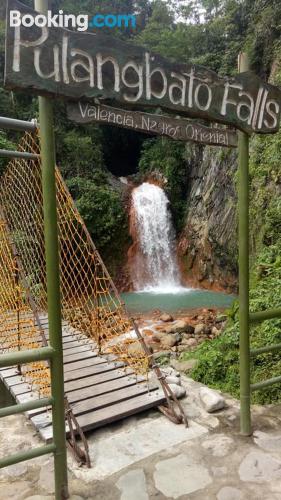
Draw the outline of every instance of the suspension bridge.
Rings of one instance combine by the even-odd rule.
[[[67,434],[73,436],[147,409],[157,406],[175,422],[183,421],[184,417],[181,407],[172,393],[155,363],[135,323],[131,320],[112,280],[89,234],[58,169],[56,169],[56,193],[57,201],[63,330],[63,347],[64,381]],[[40,348],[48,345],[49,334],[47,314],[47,289],[44,235],[43,202],[39,140],[36,132],[26,132],[19,145],[19,156],[11,160],[0,182],[0,346],[2,353]],[[36,399],[51,397],[49,361],[37,361],[26,364],[1,368],[0,377],[18,403],[25,403]],[[45,441],[52,441],[52,414],[47,406],[30,410],[25,413]],[[157,375],[153,384],[149,380],[149,372],[152,368]],[[178,407],[179,414],[174,411],[174,404]]]

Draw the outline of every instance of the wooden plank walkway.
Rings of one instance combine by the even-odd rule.
[[[160,405],[165,401],[163,391],[157,386],[153,386],[148,389],[145,379],[140,376],[136,377],[130,368],[125,368],[124,363],[114,360],[112,356],[100,357],[95,349],[95,344],[84,336],[79,334],[79,340],[75,339],[74,329],[63,322],[63,348],[65,393],[81,428],[85,431],[98,428],[107,424]],[[17,372],[16,366],[0,370],[0,378],[18,403],[25,402],[38,399],[38,395],[30,389],[30,387]],[[26,412],[25,416],[29,418],[44,441],[48,442],[52,440],[52,413],[48,407]],[[48,340],[48,321],[46,315],[40,315],[40,322]]]

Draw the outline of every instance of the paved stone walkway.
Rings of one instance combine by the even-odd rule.
[[[174,425],[158,412],[154,411],[128,419],[92,433],[89,438],[93,469],[80,469],[69,456],[69,486],[72,500],[90,499],[101,500],[162,500],[166,499],[215,500],[274,500],[281,499],[281,419],[280,406],[253,407],[254,435],[248,439],[239,435],[239,409],[237,401],[226,398],[227,408],[211,415],[204,412],[199,399],[199,389],[201,385],[183,376],[181,381],[187,390],[187,396],[182,402],[186,410],[190,424],[189,428]],[[0,470],[0,500],[54,500],[53,462],[51,457],[42,457]],[[29,422],[22,416],[13,416],[0,420],[0,456],[39,445],[40,442]]]

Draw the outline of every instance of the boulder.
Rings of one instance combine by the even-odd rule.
[[[220,330],[214,326],[213,326],[211,331],[212,335],[217,336],[220,332]]]
[[[175,360],[171,360],[171,364],[175,370],[177,370],[180,372],[187,372],[192,370],[198,363],[199,362],[195,359],[190,359],[185,361]]]
[[[169,314],[167,313],[165,313],[161,315],[159,319],[164,322],[166,322],[173,321],[173,317]]]
[[[169,347],[171,348],[175,346],[179,341],[180,339],[178,335],[176,334],[167,334],[161,337],[161,344],[165,349],[165,347]]]
[[[183,342],[191,338],[194,338],[194,335],[192,334],[187,333],[183,333],[182,336],[182,342]]]
[[[183,345],[187,347],[192,347],[196,346],[198,342],[197,343],[197,339],[193,338],[188,338],[190,339],[186,339],[182,342],[182,346]]]
[[[180,377],[172,376],[167,376],[165,380],[166,380],[166,381],[169,385],[171,384],[175,384],[180,386],[181,385],[181,381]]]
[[[185,333],[188,334],[193,334],[195,330],[194,326],[190,324],[187,324],[187,325],[185,329]]]
[[[161,372],[167,376],[180,377],[180,373],[174,368],[172,366],[169,366],[165,367],[161,367]]]
[[[215,391],[206,387],[201,387],[199,391],[199,395],[202,403],[207,412],[210,413],[224,408],[225,406],[225,401],[222,395]]]
[[[152,330],[148,329],[143,329],[141,333],[144,335],[149,336],[153,335],[154,332]]]
[[[159,342],[159,344],[164,336],[165,338],[166,334],[163,332],[157,332],[153,333],[153,334],[151,338],[154,342]]]
[[[195,330],[194,331],[195,335],[199,335],[203,333],[204,333],[205,328],[205,324],[204,323],[200,323],[195,326]]]
[[[187,322],[183,320],[177,320],[172,324],[165,328],[166,333],[178,333],[185,332],[188,326],[189,326]]]
[[[188,351],[189,349],[189,347],[188,346],[184,344],[181,344],[177,346],[177,352],[179,353],[183,353]]]
[[[211,327],[207,325],[206,324],[203,332],[205,335],[211,335]]]
[[[180,398],[185,396],[186,394],[186,389],[184,387],[174,384],[169,384],[169,386],[172,391],[177,398]]]

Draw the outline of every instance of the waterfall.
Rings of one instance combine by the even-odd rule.
[[[180,277],[180,273],[177,261],[175,243],[175,235],[168,205],[169,201],[163,189],[156,185],[145,182],[141,185],[133,190],[132,195],[131,226],[131,232],[135,245],[134,256],[131,263],[131,273],[135,289],[160,292],[174,292],[181,288]]]

